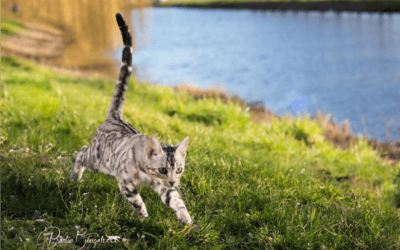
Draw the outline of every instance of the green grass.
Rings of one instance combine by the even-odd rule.
[[[24,27],[22,24],[15,20],[11,19],[6,19],[8,20],[1,20],[1,33],[3,38],[6,37],[8,37],[16,34],[19,30],[24,29]]]
[[[72,239],[74,243],[58,245],[62,249],[81,248],[84,244],[83,236],[76,238],[78,232],[86,231],[86,238],[97,239],[119,236],[130,241],[117,243],[97,243],[96,248],[108,249],[298,249],[400,249],[400,210],[395,206],[399,204],[400,165],[392,166],[380,159],[378,154],[369,147],[364,139],[359,139],[359,144],[346,151],[336,149],[322,137],[322,126],[306,118],[281,121],[274,118],[270,124],[255,124],[246,110],[233,103],[224,104],[219,100],[208,99],[196,100],[183,93],[175,93],[171,88],[144,84],[131,80],[124,109],[124,119],[146,135],[155,134],[165,143],[176,143],[190,135],[186,171],[181,183],[180,192],[198,229],[180,225],[172,209],[166,207],[155,192],[148,188],[142,188],[140,192],[147,206],[150,218],[139,219],[119,192],[116,180],[98,172],[85,172],[81,184],[69,181],[74,158],[83,145],[88,145],[95,131],[105,118],[114,85],[112,81],[93,78],[81,78],[57,74],[45,68],[10,57],[3,57],[1,67],[2,72],[1,163],[1,249],[40,249],[52,246],[43,233],[53,229],[53,239],[57,236],[56,227],[64,239]],[[86,243],[91,249],[95,244]],[[305,141],[314,142],[308,146]]]

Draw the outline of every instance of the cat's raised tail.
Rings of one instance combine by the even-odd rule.
[[[122,120],[122,113],[123,105],[127,88],[132,70],[132,55],[133,51],[132,44],[132,37],[125,22],[120,13],[116,13],[116,19],[120,29],[123,41],[124,46],[122,54],[122,64],[119,75],[113,95],[107,116],[107,119],[113,119]]]

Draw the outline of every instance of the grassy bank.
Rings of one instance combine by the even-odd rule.
[[[396,207],[399,203],[400,165],[391,166],[380,158],[363,139],[346,151],[337,149],[323,139],[323,129],[321,125],[306,118],[299,118],[288,121],[273,118],[268,125],[254,123],[248,111],[237,104],[211,99],[196,100],[184,93],[176,93],[170,88],[139,83],[133,79],[129,87],[124,110],[124,118],[143,133],[156,135],[165,143],[176,143],[189,134],[190,138],[186,170],[180,190],[197,229],[180,226],[172,210],[164,206],[156,193],[146,187],[140,190],[151,217],[143,220],[135,216],[130,206],[119,193],[117,181],[100,173],[85,172],[82,183],[71,183],[69,176],[74,158],[82,145],[88,145],[96,129],[104,120],[113,90],[114,82],[95,78],[80,78],[57,74],[47,69],[9,57],[3,57],[1,67],[2,72],[1,107],[2,111],[1,164],[2,211],[1,244],[4,249],[41,248],[55,243],[45,238],[60,236],[66,239],[61,248],[94,247],[94,243],[84,241],[85,237],[93,240],[115,236],[121,236],[120,243],[98,242],[96,247],[111,249],[166,249],[211,248],[256,249],[260,248],[277,249],[400,249],[400,211]],[[44,235],[53,229],[53,235]],[[77,237],[77,232],[86,234]]]
[[[15,20],[11,19],[1,20],[1,34],[3,39],[6,38],[10,37],[14,35],[19,31],[24,29],[24,27],[22,24]]]

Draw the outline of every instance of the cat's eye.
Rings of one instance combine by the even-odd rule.
[[[159,168],[159,172],[162,174],[167,174],[167,169],[165,168]]]
[[[178,168],[176,172],[177,174],[178,172],[178,174],[182,172],[182,168]]]

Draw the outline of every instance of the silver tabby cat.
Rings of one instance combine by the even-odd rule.
[[[185,225],[191,225],[191,218],[183,201],[176,189],[184,172],[186,151],[189,143],[189,136],[176,145],[166,145],[162,143],[153,135],[147,137],[122,119],[122,111],[124,99],[132,69],[132,38],[127,26],[119,12],[116,17],[122,36],[124,45],[121,70],[111,102],[105,122],[98,128],[89,147],[83,146],[76,159],[74,168],[71,173],[71,178],[75,181],[80,179],[85,169],[98,170],[115,177],[119,180],[119,186],[120,190],[132,205],[134,210],[143,216],[148,217],[147,209],[137,189],[140,185],[149,185],[160,195],[163,202],[174,210],[180,222]]]

